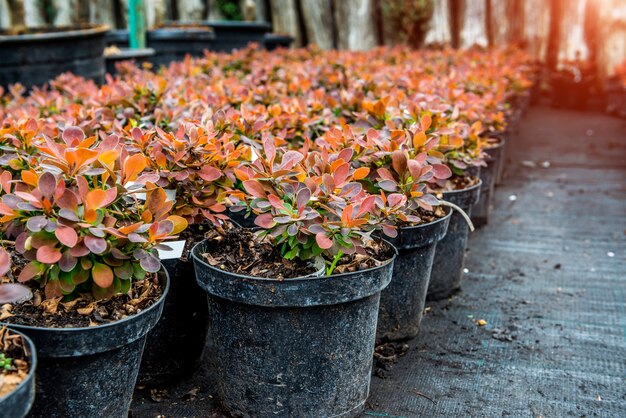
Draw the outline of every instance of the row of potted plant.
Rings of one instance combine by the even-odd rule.
[[[132,60],[139,64],[148,62],[155,66],[166,65],[173,61],[183,59],[185,55],[202,56],[204,50],[229,52],[235,49],[246,47],[250,42],[271,51],[279,47],[289,47],[293,41],[293,37],[271,33],[271,24],[264,22],[172,22],[146,31],[147,48],[133,49],[129,48],[129,30],[110,30],[106,25],[76,25],[72,27],[45,27],[8,29],[0,30],[0,54],[4,57],[3,64],[0,68],[0,86],[5,86],[19,81],[28,87],[42,84],[64,72],[70,71],[101,84],[106,72],[114,74],[118,63],[127,60]]]
[[[26,95],[16,86],[2,96],[0,144],[4,153],[0,159],[3,284],[0,293],[12,301],[2,306],[1,320],[30,336],[39,350],[38,385],[34,412],[51,416],[90,416],[96,409],[110,416],[125,416],[143,352],[143,380],[163,383],[194,369],[211,317],[211,333],[217,348],[217,370],[220,396],[231,412],[251,416],[352,416],[362,411],[367,396],[375,341],[405,339],[417,335],[427,290],[434,297],[447,296],[459,286],[467,231],[465,214],[480,192],[479,172],[489,131],[504,130],[508,99],[526,88],[524,59],[517,51],[421,52],[381,49],[372,53],[301,51],[273,55],[251,49],[228,55],[216,54],[171,65],[157,74],[132,66],[100,88],[68,75]],[[202,297],[192,303],[192,258],[198,283],[209,295],[208,310]],[[191,356],[173,353],[177,331],[189,336]],[[255,224],[257,230],[232,225],[230,218]],[[158,258],[176,253],[163,270]],[[448,76],[434,77],[444,67],[458,72]],[[149,335],[163,310],[164,317]]]

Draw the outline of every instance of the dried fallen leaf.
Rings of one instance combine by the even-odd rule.
[[[487,321],[483,319],[479,319],[475,321],[478,326],[483,326],[487,325]]]

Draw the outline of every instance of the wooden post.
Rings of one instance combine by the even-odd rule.
[[[560,44],[561,21],[563,15],[562,0],[551,0],[550,5],[550,25],[548,37],[548,42],[546,56],[546,65],[549,70],[555,70],[557,66]]]
[[[489,47],[493,47],[494,43],[493,25],[492,4],[492,0],[485,0],[485,26],[487,39]]]
[[[307,34],[307,38],[309,42],[315,44],[321,48],[326,50],[334,48],[333,35],[333,26],[334,26],[330,0],[304,0],[300,2],[302,11],[303,19]]]
[[[335,10],[335,20],[337,27],[337,45],[339,49],[361,50],[365,50],[376,46],[376,32],[374,22],[374,5],[372,0],[341,0],[334,2]]]
[[[452,48],[459,48],[461,45],[461,36],[462,26],[464,11],[464,0],[449,0],[449,9],[451,44]]]
[[[295,41],[295,46],[302,46],[302,38],[300,30],[296,5],[295,0],[271,0],[270,4],[271,8],[273,31],[280,34],[286,34],[294,37]]]
[[[130,47],[134,49],[146,47],[145,27],[143,0],[128,0],[128,9],[129,33]]]

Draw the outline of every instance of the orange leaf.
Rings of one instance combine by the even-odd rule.
[[[141,154],[136,154],[126,159],[124,163],[124,183],[136,180],[140,173],[146,168],[147,164],[146,157]]]
[[[103,190],[97,189],[88,192],[85,199],[86,204],[87,208],[87,211],[92,210],[98,209],[104,206],[104,205],[107,200],[107,193]]]
[[[173,223],[174,227],[173,231],[170,233],[173,235],[177,235],[181,232],[187,228],[188,224],[187,220],[184,218],[180,216],[175,215],[167,216],[167,220],[171,221]]]
[[[93,279],[96,284],[97,285],[102,288],[107,288],[112,285],[114,278],[113,272],[110,267],[104,264],[99,263],[95,262],[91,270]]]
[[[355,180],[359,180],[365,178],[369,174],[370,170],[368,167],[361,167],[357,169],[354,171],[353,176]]]
[[[31,170],[27,170],[29,171],[22,171],[21,175],[22,179],[23,182],[27,184],[34,187],[37,187],[38,183],[38,175],[34,172]]]

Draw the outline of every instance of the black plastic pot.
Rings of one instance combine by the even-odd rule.
[[[215,347],[218,378],[218,391],[223,403],[233,415],[247,417],[355,417],[364,409],[370,384],[380,293],[391,281],[393,266],[393,258],[376,268],[328,277],[310,277],[280,280],[237,275],[214,268],[204,261],[201,254],[207,250],[204,241],[192,250],[198,283],[209,295],[212,341]]]
[[[199,28],[165,28],[150,30],[147,34],[147,45],[155,50],[155,55],[151,60],[156,66],[161,65],[168,65],[174,61],[182,61],[187,53],[193,57],[200,57],[204,55],[204,51],[213,49],[213,44],[216,38],[215,33],[207,28],[197,27]]]
[[[135,65],[140,66],[144,63],[151,62],[152,57],[155,55],[155,51],[151,48],[132,49],[128,48],[120,48],[119,53],[109,55],[105,56],[106,72],[112,74],[116,74],[117,70],[116,65],[121,62],[127,61],[131,61],[135,63]]]
[[[105,43],[106,26],[84,29],[68,30],[18,35],[5,35],[0,31],[0,85],[5,87],[11,84],[19,82],[28,88],[46,83],[60,74],[68,71],[101,84],[104,80],[105,68],[103,54]]]
[[[146,42],[148,47],[154,50],[154,55],[149,59],[155,66],[164,65],[168,65],[174,61],[181,61],[188,54],[194,57],[199,57],[203,56],[205,50],[214,50],[214,42],[216,38],[215,34],[208,26],[199,24],[197,27],[182,27],[173,26],[149,30],[146,35]],[[129,45],[129,40],[128,30],[117,30],[111,32],[107,37],[107,45],[115,45],[121,48],[127,48]]]
[[[477,228],[488,224],[491,207],[491,202],[497,176],[501,169],[503,157],[503,153],[505,142],[502,138],[492,137],[496,141],[490,142],[490,146],[485,148],[486,158],[485,157],[486,166],[481,167],[479,176],[482,182],[479,200],[471,209],[472,214],[471,218],[474,225]]]
[[[150,386],[160,386],[172,383],[192,374],[197,367],[204,347],[209,324],[207,300],[206,295],[196,282],[193,261],[189,260],[172,259],[161,261],[170,276],[169,292],[163,306],[163,313],[158,323],[148,334],[139,373],[138,382]]]
[[[11,331],[17,334],[20,334],[26,343],[28,351],[30,355],[30,369],[27,376],[14,391],[5,396],[0,398],[0,416],[14,418],[22,418],[26,416],[30,410],[33,404],[35,396],[35,371],[37,367],[37,356],[35,347],[32,341],[25,335],[16,331],[11,328]]]
[[[263,40],[265,47],[268,51],[272,51],[278,48],[289,48],[294,41],[293,36],[285,35],[266,33]]]
[[[239,49],[247,47],[249,43],[253,42],[264,46],[265,34],[270,33],[272,29],[271,24],[263,22],[227,21],[210,21],[205,23],[214,30],[216,37],[216,41],[213,45],[213,50],[220,52],[231,52],[235,49]]]
[[[38,358],[39,362],[36,372],[36,398],[30,416],[35,417],[58,418],[100,417],[115,418],[127,417],[137,376],[147,334],[155,325],[159,319],[169,287],[169,278],[163,269],[159,274],[164,290],[160,299],[146,310],[116,322],[99,326],[80,328],[43,328],[10,324],[11,327],[30,337],[38,349]]]
[[[459,212],[454,212],[451,216],[446,236],[438,242],[434,259],[427,296],[427,300],[440,300],[448,297],[458,290],[461,285],[465,252],[469,229],[465,220]],[[471,215],[471,207],[478,201],[482,183],[480,182],[470,188],[443,193],[443,199],[459,206],[469,215]]]
[[[450,211],[445,217],[433,222],[417,226],[400,228],[398,236],[394,239],[389,240],[399,252],[394,263],[392,282],[381,293],[381,297],[377,330],[377,341],[397,341],[412,338],[418,335],[422,318],[431,271],[437,242],[445,236],[451,216]]]

